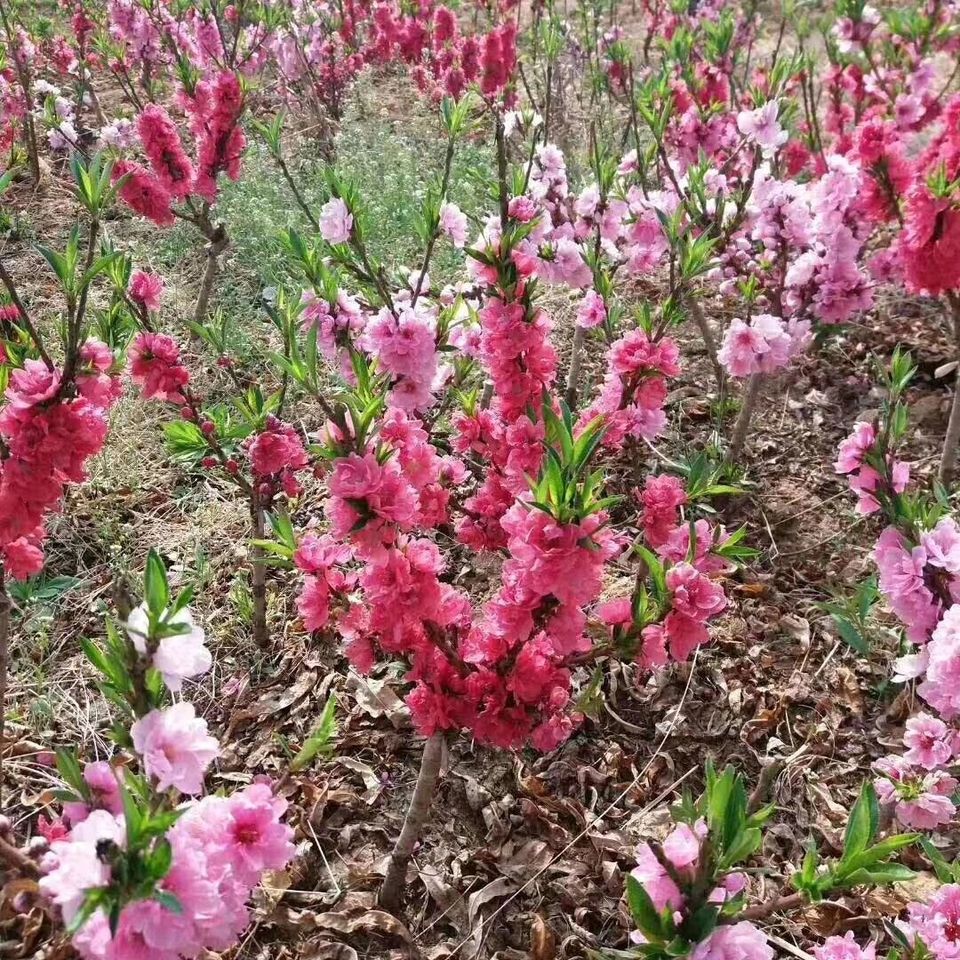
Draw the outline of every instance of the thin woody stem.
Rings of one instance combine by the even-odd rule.
[[[406,880],[407,867],[428,816],[440,770],[445,736],[440,732],[430,737],[425,745],[417,782],[404,822],[402,830],[393,851],[379,899],[380,904],[386,909],[394,913],[399,909]]]
[[[54,365],[52,359],[47,351],[37,330],[30,318],[20,298],[12,279],[0,259],[0,278],[18,312],[18,318],[16,322],[25,329],[32,340],[37,350],[48,369],[53,369]]]

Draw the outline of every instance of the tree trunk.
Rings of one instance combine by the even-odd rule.
[[[575,331],[570,362],[566,384],[565,399],[567,405],[571,411],[576,408],[581,364],[581,358],[586,331],[583,327],[577,326]]]
[[[736,464],[740,459],[748,432],[754,408],[761,392],[762,380],[762,373],[753,373],[748,380],[741,408],[737,418],[728,456],[728,463]]]
[[[3,759],[5,752],[5,722],[9,648],[9,634],[11,602],[5,588],[3,569],[0,565],[0,809],[2,809],[3,783]]]
[[[414,849],[420,837],[423,826],[429,814],[442,760],[445,737],[443,733],[436,733],[426,741],[417,782],[404,822],[401,833],[393,850],[379,898],[380,906],[395,914],[400,906],[406,882],[406,871]]]
[[[28,161],[31,172],[31,176],[35,184],[39,185],[41,180],[41,175],[39,159],[39,150],[37,142],[35,125],[32,114],[28,111],[24,119],[24,136],[28,157]]]
[[[716,343],[708,321],[699,303],[692,294],[688,294],[685,300],[690,314],[693,318],[699,329],[710,361],[713,368],[718,390],[722,394],[726,382],[725,372],[718,359]]]
[[[939,481],[946,486],[952,479],[956,463],[958,447],[960,443],[960,366],[959,364],[955,374],[954,393],[949,422],[944,442],[938,476]],[[951,308],[954,337],[955,356],[960,365],[960,295],[948,293],[948,298]]]
[[[267,622],[267,599],[265,554],[261,547],[254,545],[251,551],[251,590],[253,611],[252,616],[253,636],[258,648],[262,650],[270,647],[270,639]],[[254,540],[265,540],[265,518],[258,494],[255,489],[251,496],[251,516]]]
[[[222,226],[218,226],[206,247],[206,264],[197,300],[193,319],[195,324],[202,324],[207,316],[212,291],[219,267],[219,258],[228,244],[228,239]]]

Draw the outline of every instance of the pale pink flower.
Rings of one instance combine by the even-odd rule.
[[[181,691],[183,680],[206,673],[212,665],[212,655],[205,645],[205,631],[195,623],[188,608],[183,608],[171,617],[167,622],[181,627],[181,632],[160,639],[153,657],[152,666],[160,672],[168,689],[175,693]],[[149,617],[145,603],[131,611],[126,626],[127,632],[138,652],[142,654],[146,652],[146,640],[149,627]]]
[[[455,204],[447,202],[441,206],[439,224],[441,230],[448,236],[455,247],[462,248],[466,242],[468,230],[468,221],[466,216]]]
[[[788,133],[778,123],[779,101],[775,99],[752,111],[741,111],[737,117],[737,128],[751,142],[759,146],[765,157],[772,157],[788,138]]]
[[[933,770],[948,764],[954,755],[957,742],[957,732],[948,727],[943,721],[925,712],[921,712],[907,719],[903,741],[907,750],[904,754],[904,759],[928,770]]]
[[[40,890],[60,907],[65,922],[69,923],[82,905],[87,891],[109,883],[111,870],[98,853],[98,845],[106,840],[121,847],[125,841],[125,828],[123,819],[105,810],[94,810],[80,823],[73,827],[68,838],[54,842],[42,865],[45,874],[39,882]]]
[[[912,903],[907,906],[907,920],[897,924],[912,943],[918,937],[935,960],[956,960],[960,955],[960,885],[948,884],[940,887],[926,904]]]
[[[576,325],[581,328],[588,329],[602,325],[607,317],[607,311],[604,299],[596,290],[590,289],[585,294],[578,309],[576,317]]]
[[[934,630],[926,650],[927,658],[926,678],[917,689],[921,696],[947,720],[951,720],[960,714],[960,604],[954,604],[946,611]]]
[[[860,469],[863,464],[865,455],[871,450],[876,441],[876,431],[873,424],[865,421],[860,421],[855,424],[852,434],[842,441],[839,448],[835,469],[838,474],[848,474]]]
[[[764,934],[758,928],[748,921],[743,921],[730,925],[722,925],[715,928],[706,940],[697,945],[690,955],[690,960],[773,960],[775,955]]]
[[[185,794],[196,795],[202,791],[204,774],[208,766],[220,754],[216,740],[208,735],[206,721],[196,716],[192,704],[181,702],[162,710],[154,710],[134,723],[130,731],[135,750],[142,756],[145,773],[155,781],[158,791],[164,791],[172,787]]]
[[[940,568],[954,575],[960,574],[960,529],[953,517],[943,517],[932,530],[922,535],[921,543],[927,553],[927,562],[932,566]]]
[[[346,243],[349,239],[353,226],[353,217],[344,201],[340,198],[334,197],[321,207],[320,220],[320,232],[323,239],[334,245]]]
[[[951,797],[958,785],[958,781],[941,771],[929,771],[913,767],[902,757],[890,756],[874,762],[874,770],[880,775],[874,782],[878,800],[882,805],[893,806],[897,820],[908,829],[930,830],[952,821],[955,815],[955,808]]]
[[[682,869],[696,864],[700,853],[701,840],[708,833],[705,823],[701,820],[696,823],[694,829],[685,823],[679,823],[663,842],[663,853],[675,868]]]
[[[657,910],[661,911],[668,907],[672,910],[682,909],[684,899],[678,887],[663,867],[647,843],[641,843],[636,849],[637,865],[630,874],[642,885]]]
[[[874,944],[870,943],[865,947],[861,947],[855,942],[853,931],[848,931],[844,937],[836,936],[829,937],[821,946],[813,948],[816,960],[875,960],[876,953]]]

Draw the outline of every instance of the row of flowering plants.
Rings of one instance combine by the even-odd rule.
[[[880,15],[859,1],[839,4],[827,40],[828,77],[815,81],[803,22],[789,56],[779,40],[770,62],[750,64],[759,18],[723,4],[645,4],[649,37],[634,51],[617,29],[602,37],[585,6],[581,26],[561,22],[550,4],[524,38],[516,10],[467,23],[443,6],[375,3],[194,6],[119,1],[70,7],[70,32],[34,44],[23,8],[0,5],[11,66],[3,74],[4,144],[25,149],[32,180],[43,184],[41,130],[54,157],[68,157],[82,219],[61,248],[40,247],[62,295],[61,338],[50,338],[1,259],[4,402],[0,415],[0,669],[7,670],[11,603],[3,584],[41,571],[47,523],[107,440],[110,410],[122,392],[121,369],[140,398],[165,405],[167,449],[191,476],[215,477],[250,513],[251,637],[266,654],[275,649],[267,590],[293,587],[309,642],[340,651],[362,675],[399,662],[412,725],[425,742],[418,779],[379,894],[382,907],[398,913],[447,747],[462,736],[483,749],[553,751],[590,727],[608,661],[631,661],[640,677],[696,657],[730,602],[725,584],[752,551],[717,519],[717,499],[737,494],[729,464],[741,458],[762,384],[822,336],[864,314],[881,282],[943,298],[959,325],[957,253],[960,101],[933,87],[934,59],[957,48],[945,3],[910,18]],[[888,932],[900,956],[953,958],[957,945],[957,871],[927,834],[955,821],[958,665],[954,603],[960,536],[942,485],[932,498],[910,492],[910,468],[900,457],[910,363],[897,353],[879,421],[859,424],[837,460],[866,515],[883,514],[888,524],[877,542],[879,588],[904,626],[904,650],[894,669],[930,707],[907,721],[903,753],[880,760],[852,809],[839,857],[812,846],[774,899],[751,905],[747,863],[760,861],[771,808],[756,809],[740,775],[707,767],[704,797],[683,796],[666,839],[641,843],[627,889],[634,957],[770,960],[774,953],[757,922],[853,890],[910,879],[899,853],[917,843],[945,886]],[[0,857],[30,881],[18,903],[40,896],[54,911],[79,954],[89,958],[188,957],[231,948],[248,924],[248,898],[265,871],[282,868],[294,854],[284,803],[271,783],[203,795],[220,747],[183,693],[212,667],[212,651],[156,552],[149,553],[141,606],[122,602],[102,641],[82,645],[114,714],[115,758],[87,764],[59,750],[62,813],[42,823],[42,841],[20,844],[4,822]],[[349,171],[330,166],[320,202],[297,181],[285,120],[337,120],[354,76],[401,66],[439,110],[444,149],[421,210],[422,257],[403,268],[374,254],[371,217]],[[230,239],[219,205],[226,179],[241,181],[249,131],[261,139],[290,193],[298,222],[279,238],[293,275],[266,303],[270,322],[253,364],[232,355],[230,320],[215,305]],[[681,326],[696,325],[723,410],[731,379],[747,380],[724,463],[683,455],[624,491],[619,473],[667,433],[670,386],[681,373]],[[170,329],[161,276],[135,267],[104,227],[120,205],[161,231],[182,222],[196,233],[200,279],[189,320]],[[583,189],[571,188],[565,155],[551,140],[563,43],[581,45],[598,91],[625,122],[618,150],[600,122],[591,132]],[[450,200],[455,154],[468,137],[491,142],[490,210],[471,218]],[[495,558],[492,590],[474,595],[456,582],[455,567]],[[464,252],[457,282],[437,289],[429,274],[439,244]],[[818,960],[872,960],[876,947],[834,937],[814,950]],[[944,445],[940,479],[949,480],[960,434],[960,398]],[[108,122],[98,94],[107,79],[121,91],[125,114]],[[576,317],[560,337],[549,290],[571,296]],[[217,376],[200,375],[193,347],[207,351]],[[636,303],[635,282],[648,281],[657,294]],[[533,88],[519,64],[529,52]]]

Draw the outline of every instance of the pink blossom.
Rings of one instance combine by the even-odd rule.
[[[508,214],[511,218],[523,223],[529,222],[535,218],[539,212],[535,201],[529,197],[523,196],[517,196],[510,199],[508,207]]]
[[[137,270],[132,274],[128,289],[131,299],[149,311],[156,311],[160,308],[164,285],[162,278],[156,274],[141,270]]]
[[[10,375],[10,385],[7,389],[5,395],[11,407],[15,409],[26,409],[40,404],[54,397],[60,388],[61,378],[58,370],[50,368],[41,360],[27,358],[22,368],[13,370]]]
[[[921,544],[926,552],[928,564],[944,570],[953,575],[960,575],[960,529],[952,517],[946,516],[939,520],[934,528],[921,536]]]
[[[602,325],[607,317],[607,311],[603,297],[591,288],[585,294],[577,311],[576,322],[577,326],[586,329],[590,329]]]
[[[448,202],[441,205],[439,224],[441,231],[447,235],[455,247],[460,248],[464,247],[467,238],[468,224],[466,215],[454,204]]]
[[[734,319],[728,328],[722,345],[716,356],[732,376],[745,377],[759,372],[768,373],[785,366],[793,353],[794,343],[781,320],[769,314],[760,314],[752,318],[749,325],[738,319]]]
[[[137,124],[143,146],[157,179],[170,196],[178,200],[184,200],[193,190],[194,168],[184,150],[178,129],[164,108],[155,104],[148,104],[139,117]]]
[[[29,537],[20,537],[3,546],[2,554],[6,571],[13,580],[23,581],[39,573],[44,565],[44,553],[39,544]]]
[[[353,217],[344,201],[338,197],[333,197],[321,207],[320,220],[320,230],[322,238],[333,245],[344,244],[349,240],[353,226]]]
[[[294,428],[277,421],[253,438],[248,447],[248,451],[254,472],[260,477],[274,476],[283,472],[300,470],[308,465],[309,459],[300,436]]]
[[[897,924],[912,943],[918,938],[935,960],[955,960],[960,954],[960,884],[947,884],[940,887],[925,904],[913,902],[907,906],[907,919]]]
[[[73,827],[68,838],[54,842],[43,862],[44,875],[39,882],[40,890],[60,907],[65,922],[69,923],[78,912],[89,890],[108,885],[110,878],[110,868],[99,855],[98,847],[101,842],[109,842],[122,846],[125,839],[125,828],[122,820],[105,810],[95,810],[81,823]]]
[[[760,147],[765,157],[772,157],[788,138],[788,133],[780,125],[778,120],[779,102],[775,99],[752,111],[741,111],[737,116],[737,128],[751,142]]]
[[[918,688],[920,695],[948,721],[960,715],[960,604],[954,604],[946,611],[934,630],[930,642],[926,648],[927,657],[925,678]]]
[[[152,665],[161,675],[168,689],[175,693],[181,691],[183,680],[204,674],[209,670],[212,664],[212,656],[205,644],[205,634],[203,629],[195,624],[190,610],[185,607],[167,619],[167,623],[180,631],[160,638],[153,656]],[[146,652],[146,642],[149,625],[149,617],[145,603],[132,610],[126,625],[127,632],[138,652],[142,654]]]
[[[641,521],[647,541],[654,549],[666,542],[679,519],[679,508],[687,503],[687,495],[682,481],[677,477],[667,474],[649,476],[639,497],[642,507]]]
[[[135,750],[143,757],[144,769],[149,777],[155,780],[159,792],[172,788],[191,796],[202,792],[204,774],[208,766],[220,754],[216,740],[207,734],[207,722],[196,716],[192,704],[182,702],[161,710],[154,710],[135,722],[131,728],[131,736]]]
[[[958,746],[957,732],[948,727],[943,721],[925,712],[921,712],[907,719],[903,741],[907,750],[904,754],[904,760],[928,770],[933,770],[947,765],[953,757]]]
[[[673,881],[647,843],[642,843],[636,849],[637,865],[630,874],[642,885],[658,912],[667,908],[678,910],[683,907],[684,898],[675,882]]]
[[[689,563],[680,563],[667,570],[666,584],[671,593],[674,610],[695,620],[704,620],[717,614],[726,607],[726,600],[722,587],[708,579]]]
[[[879,586],[895,613],[906,626],[908,638],[915,642],[921,643],[927,640],[938,619],[938,605],[925,580],[926,552],[921,545],[909,550],[902,536],[894,527],[887,527],[881,534],[876,545],[875,556],[879,572]]]
[[[821,945],[813,949],[816,960],[875,960],[876,955],[875,946],[871,943],[864,947],[859,946],[855,941],[853,931],[848,931],[844,937],[836,936],[831,936]]]
[[[707,939],[698,944],[690,955],[690,960],[773,960],[775,955],[773,949],[768,945],[766,937],[757,927],[748,921],[742,921],[729,925],[721,925],[715,928]]]
[[[863,465],[864,457],[873,447],[876,441],[876,431],[874,425],[868,422],[861,421],[856,423],[850,436],[841,442],[835,467],[836,472],[840,474],[848,474],[860,469]]]
[[[874,762],[874,769],[880,776],[874,781],[878,799],[882,805],[893,806],[898,821],[909,829],[929,830],[953,821],[955,808],[951,797],[958,785],[958,781],[941,771],[928,771],[911,767],[908,761],[901,757],[891,756]]]
[[[183,387],[190,381],[190,374],[181,362],[179,347],[169,335],[143,332],[136,336],[127,351],[131,378],[141,389],[144,399],[156,399],[176,403],[184,403]]]
[[[701,841],[707,834],[706,825],[699,820],[694,829],[685,823],[679,823],[663,842],[663,852],[674,867],[679,870],[695,865],[699,857]]]

